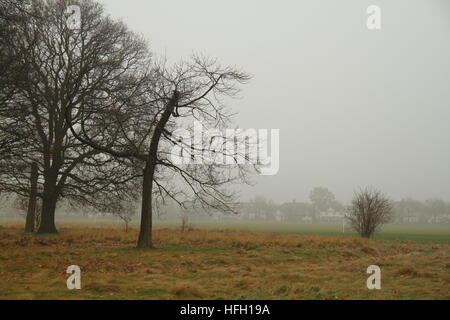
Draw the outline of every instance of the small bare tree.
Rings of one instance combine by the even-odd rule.
[[[125,223],[125,232],[127,233],[129,228],[129,224],[132,220],[133,217],[136,213],[137,207],[135,203],[131,201],[125,201],[122,205],[120,209],[113,213],[117,216]]]
[[[188,230],[189,226],[189,216],[186,214],[182,214],[181,217],[181,232],[186,232],[184,231]]]
[[[392,217],[392,203],[387,197],[378,190],[374,189],[366,188],[355,193],[354,197],[350,206],[346,217],[353,229],[354,229],[359,233],[361,237],[370,238],[377,229],[382,225],[389,222]]]
[[[185,203],[183,207],[179,207],[178,217],[179,216],[181,220],[181,227],[180,225],[181,232],[185,232],[190,230],[192,227],[190,223],[190,217],[194,214],[196,210],[201,208],[196,208],[196,203],[192,201]]]

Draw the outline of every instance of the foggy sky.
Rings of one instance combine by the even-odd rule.
[[[218,58],[221,63],[239,66],[254,77],[244,88],[240,99],[231,101],[228,106],[239,113],[235,122],[242,128],[280,129],[280,170],[277,176],[258,177],[256,186],[243,188],[243,201],[260,194],[277,201],[307,201],[310,190],[316,186],[326,186],[342,201],[348,201],[356,189],[368,185],[379,188],[394,199],[412,197],[421,200],[435,196],[450,201],[450,0],[310,0],[306,1],[216,0],[127,0],[102,0],[108,13],[123,20],[132,30],[144,34],[155,54],[164,54],[172,61],[188,57],[193,53],[202,53]],[[382,12],[382,30],[369,31],[366,26],[366,9],[370,4],[380,5]]]

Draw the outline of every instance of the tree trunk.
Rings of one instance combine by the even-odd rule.
[[[56,185],[56,175],[50,173],[45,178],[44,191],[42,204],[42,208],[41,223],[39,228],[38,233],[57,233],[57,230],[55,226],[55,217],[56,205],[58,197]]]
[[[175,108],[178,104],[179,96],[179,92],[174,91],[173,96],[168,104],[159,121],[152,136],[146,166],[144,170],[142,203],[140,232],[138,242],[138,248],[153,248],[152,239],[152,200],[153,180],[157,162],[157,156],[160,138],[167,123]]]
[[[35,224],[36,201],[37,187],[38,173],[38,169],[36,163],[33,163],[31,167],[30,184],[30,193],[28,206],[26,219],[25,232],[30,233],[34,232]]]
[[[143,187],[142,203],[141,214],[141,222],[138,243],[138,248],[153,248],[152,239],[152,193],[153,181],[154,167],[148,164],[144,170]]]
[[[56,200],[49,196],[46,200],[44,197],[42,208],[42,214],[40,227],[38,231],[38,233],[57,233],[57,230],[55,224],[55,222]]]

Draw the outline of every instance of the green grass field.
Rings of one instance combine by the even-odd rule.
[[[267,232],[304,235],[315,235],[345,237],[356,237],[357,235],[354,231],[350,230],[349,225],[345,226],[345,232],[343,233],[342,223],[316,223],[312,224],[292,223],[267,222],[194,222],[191,225],[196,228],[208,230],[209,229],[224,229],[245,230]],[[445,243],[450,244],[450,225],[416,224],[390,224],[383,227],[380,231],[375,234],[374,239],[385,240],[395,240],[399,241],[403,240],[419,242],[428,242]],[[162,222],[158,221],[154,224],[156,228],[176,228],[180,222]]]
[[[303,223],[282,223],[274,221],[243,221],[239,222],[235,221],[195,221],[191,223],[192,227],[205,230],[228,229],[281,233],[288,234],[333,236],[342,237],[354,237],[358,235],[346,224],[344,234],[342,231],[342,223],[315,223],[311,224]],[[428,242],[445,243],[450,244],[450,224],[389,224],[384,226],[374,235],[374,239],[385,240]],[[63,218],[60,222],[67,223],[98,225],[114,225],[120,227],[123,223],[119,220],[109,220],[94,222],[83,217],[74,219]],[[154,228],[178,228],[180,225],[180,221],[163,221],[155,219],[154,224]],[[0,216],[0,224],[23,223],[5,219]],[[138,222],[134,221],[129,225],[138,228]]]

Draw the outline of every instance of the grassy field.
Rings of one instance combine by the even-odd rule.
[[[247,230],[289,234],[310,235],[317,235],[343,237],[357,237],[356,233],[350,229],[347,224],[344,234],[342,228],[342,223],[316,223],[312,224],[296,223],[264,222],[194,222],[193,227],[206,230],[224,229],[231,230]],[[378,240],[409,240],[417,242],[433,242],[450,244],[450,225],[420,224],[387,224],[373,237]],[[155,222],[156,228],[176,228],[181,223],[175,222]]]
[[[22,224],[1,224],[0,231],[0,299],[450,299],[450,248],[447,229],[438,232],[431,230],[425,231],[409,240],[393,241],[393,231],[389,232],[389,228],[379,235],[380,239],[367,240],[347,235],[329,235],[331,226],[323,225],[322,235],[310,235],[300,230],[281,230],[259,231],[263,226],[253,225],[253,231],[238,230],[238,226],[231,224],[220,230],[208,225],[184,233],[160,224],[154,232],[155,250],[134,249],[138,231],[134,227],[126,234],[121,225],[97,225],[69,224],[59,225],[60,234],[51,236],[25,235],[22,231]],[[76,264],[82,269],[82,290],[69,291],[66,286],[66,267]],[[366,289],[367,267],[373,264],[380,266],[382,275],[382,289],[373,291]],[[397,231],[401,239],[407,239],[412,230],[406,228],[403,232]],[[433,237],[442,241],[433,242]]]

